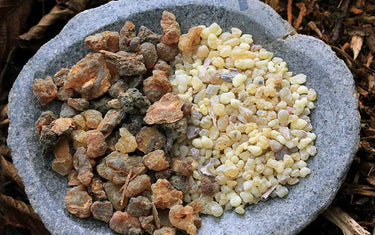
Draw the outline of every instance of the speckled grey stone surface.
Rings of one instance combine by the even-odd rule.
[[[319,154],[308,162],[313,173],[291,189],[286,199],[275,199],[247,207],[245,215],[239,216],[232,212],[227,212],[220,218],[205,216],[199,234],[295,234],[309,223],[330,204],[343,180],[350,165],[359,141],[359,119],[354,84],[351,73],[341,60],[337,58],[332,50],[322,42],[311,37],[300,35],[289,36],[294,33],[290,25],[283,21],[280,16],[269,7],[255,0],[204,1],[188,0],[175,1],[169,0],[150,0],[148,1],[115,1],[95,9],[83,12],[72,19],[58,36],[43,46],[31,60],[26,64],[15,83],[10,95],[9,112],[10,122],[8,143],[12,151],[14,162],[25,184],[27,193],[32,205],[52,234],[113,234],[105,223],[88,219],[79,219],[72,216],[65,210],[63,200],[66,188],[67,180],[51,170],[52,157],[42,158],[40,145],[34,134],[34,123],[43,109],[58,108],[57,102],[42,108],[37,102],[32,93],[32,83],[35,78],[53,74],[61,68],[71,66],[87,53],[88,49],[83,45],[83,39],[90,34],[107,29],[119,30],[127,19],[133,20],[138,27],[143,24],[160,33],[159,23],[162,10],[167,9],[174,12],[184,31],[194,25],[218,23],[226,29],[235,26],[254,36],[255,43],[262,45],[287,61],[290,71],[297,73],[305,73],[308,77],[307,85],[318,92],[317,108],[312,114],[313,129],[317,135],[316,145]]]

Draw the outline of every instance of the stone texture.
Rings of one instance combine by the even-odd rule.
[[[64,67],[71,67],[90,50],[83,43],[85,37],[105,30],[119,31],[127,20],[132,20],[137,26],[144,25],[154,32],[160,34],[159,20],[163,9],[173,12],[180,23],[182,33],[186,33],[191,26],[216,22],[226,30],[234,26],[248,33],[253,34],[255,43],[262,45],[287,61],[290,71],[297,73],[305,73],[308,77],[308,86],[315,89],[318,93],[317,108],[312,113],[312,122],[317,138],[316,144],[319,154],[307,162],[313,173],[297,185],[290,188],[290,193],[286,199],[274,199],[247,207],[245,215],[240,216],[232,212],[225,212],[223,217],[217,219],[206,215],[202,219],[202,227],[198,230],[198,234],[248,234],[250,230],[252,234],[296,234],[311,221],[331,203],[348,170],[359,142],[359,118],[353,78],[344,62],[338,59],[333,51],[321,41],[308,36],[296,35],[282,38],[294,32],[291,27],[269,7],[255,0],[230,0],[226,1],[208,0],[203,2],[196,0],[183,0],[179,1],[163,0],[134,1],[131,5],[127,0],[111,2],[103,6],[80,13],[71,20],[58,36],[43,46],[25,66],[14,85],[9,97],[9,115],[11,120],[8,143],[12,150],[13,160],[25,185],[28,196],[32,205],[52,234],[72,235],[77,234],[115,234],[102,223],[93,219],[82,220],[71,215],[66,211],[64,201],[67,179],[59,175],[51,170],[52,155],[43,158],[38,139],[35,134],[34,124],[43,110],[51,109],[58,114],[59,103],[54,101],[42,107],[32,94],[32,85],[35,78],[52,75]]]

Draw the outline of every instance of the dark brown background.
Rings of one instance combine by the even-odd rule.
[[[356,83],[361,117],[361,141],[360,146],[346,180],[335,199],[331,207],[299,234],[311,234],[375,234],[375,111],[374,107],[375,93],[375,65],[373,61],[373,55],[375,51],[375,0],[316,0],[264,0],[272,7],[285,19],[293,25],[298,33],[307,34],[318,38],[329,44],[339,57],[343,59],[352,72]],[[14,81],[24,65],[34,54],[40,46],[57,34],[70,18],[82,10],[98,6],[109,1],[106,0],[0,0],[0,234],[49,234],[38,217],[33,211],[24,192],[23,186],[12,164],[11,153],[6,145],[7,131],[9,120],[7,116],[7,95]],[[335,225],[329,221],[334,221],[340,228]]]

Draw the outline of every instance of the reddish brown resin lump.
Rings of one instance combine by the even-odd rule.
[[[143,91],[147,98],[153,103],[157,101],[165,94],[171,91],[172,90],[172,86],[167,77],[166,78],[166,73],[163,71],[157,70],[153,70],[153,76],[149,77],[143,81]]]
[[[178,43],[178,47],[181,51],[185,52],[189,52],[196,48],[200,41],[200,35],[203,29],[202,27],[197,27],[197,26],[189,29],[188,33],[186,34],[181,35],[180,39]]]
[[[147,189],[150,189],[151,185],[151,180],[149,176],[145,174],[135,177],[132,181],[130,181],[126,189],[126,197],[130,198],[136,196],[137,196]]]
[[[86,133],[87,149],[87,156],[90,158],[96,158],[101,156],[104,155],[105,152],[107,148],[107,143],[105,142],[105,138],[101,131],[95,130],[91,130]]]
[[[103,120],[102,115],[99,111],[91,109],[89,110],[87,110],[81,113],[85,121],[85,124],[88,128],[93,129],[97,129],[102,120]]]
[[[71,69],[68,75],[68,79],[65,83],[64,87],[67,89],[72,88],[76,91],[81,94],[83,98],[90,100],[102,96],[108,90],[112,82],[112,78],[108,67],[105,59],[103,55],[99,53],[89,53],[86,57],[82,59],[75,65]]]
[[[151,105],[147,111],[144,119],[147,124],[156,124],[171,123],[175,122],[179,120],[183,117],[183,113],[181,110],[183,103],[178,96],[174,95],[170,93],[166,93],[168,94],[163,95],[160,100]]]
[[[90,209],[90,210],[92,214],[95,219],[103,221],[107,223],[109,222],[113,215],[113,207],[111,203],[112,202],[106,201],[103,202],[99,201],[95,201],[92,205]]]
[[[75,187],[68,189],[65,197],[65,204],[68,211],[72,214],[80,218],[86,218],[90,216],[91,214],[90,208],[92,204],[92,199],[87,192],[84,186],[80,185]]]
[[[176,157],[172,159],[172,170],[178,174],[178,175],[189,176],[191,175],[193,171],[192,164],[192,160],[188,158],[184,157]]]
[[[53,150],[53,151],[55,158],[52,163],[52,169],[56,172],[63,176],[68,175],[71,171],[73,167],[73,158],[69,152],[69,140],[68,136],[63,136],[58,139],[58,140]]]
[[[123,154],[118,152],[113,152],[106,157],[105,157],[97,167],[97,171],[100,176],[117,184],[124,184],[126,180],[127,174],[133,167],[133,174],[144,174],[147,170],[142,161],[143,161],[142,157],[134,156],[128,156],[127,154]]]
[[[59,118],[55,120],[50,124],[50,129],[59,136],[65,134],[70,134],[75,128],[75,124],[72,118]]]
[[[169,214],[169,219],[172,225],[177,228],[180,229],[185,230],[188,234],[193,235],[197,234],[196,233],[197,228],[194,224],[194,211],[192,207],[190,206],[175,205],[170,209]]]
[[[39,135],[39,138],[43,127],[48,125],[55,120],[56,120],[56,117],[54,113],[50,111],[44,111],[46,112],[42,112],[40,116],[36,122],[35,125],[35,131],[38,137]]]
[[[117,52],[119,49],[119,34],[118,32],[104,31],[105,32],[95,34],[87,37],[85,40],[85,44],[94,51],[105,50],[113,52]]]
[[[166,161],[165,154],[163,150],[156,150],[147,154],[143,157],[143,161],[147,168],[151,170],[157,171],[161,171],[166,169],[170,166],[169,165],[168,161]]]
[[[35,96],[42,105],[45,105],[53,100],[57,97],[58,90],[56,85],[54,83],[52,77],[48,77],[45,79],[41,79],[39,78],[34,80],[33,87],[33,92]]]
[[[145,42],[141,44],[140,47],[139,53],[143,56],[144,62],[145,65],[147,69],[151,69],[155,64],[158,58],[156,49],[154,44],[153,44],[149,42]]]
[[[179,23],[176,20],[176,19],[175,15],[167,11],[163,11],[161,21],[161,26],[163,34],[162,35],[161,41],[166,44],[169,45],[176,44],[178,41],[181,34],[180,27]]]
[[[86,149],[82,147],[81,147],[79,148],[78,148],[73,157],[73,164],[75,169],[78,173],[78,174],[77,178],[81,181],[80,182],[86,186],[88,186],[90,183],[93,176],[92,170],[92,166],[89,159],[87,155]]]
[[[179,53],[178,48],[176,45],[168,45],[164,43],[158,43],[157,46],[157,54],[159,58],[165,61],[170,61],[174,60],[175,56]]]
[[[163,227],[160,229],[154,231],[153,235],[175,235],[176,233],[176,229],[171,227],[163,226],[165,227]]]
[[[165,61],[161,59],[158,59],[158,60],[155,65],[154,68],[154,70],[159,70],[165,72],[166,76],[168,76],[171,70],[171,66]]]
[[[121,204],[122,194],[120,190],[121,189],[121,185],[117,185],[109,181],[103,184],[104,189],[107,195],[108,199],[112,204],[115,210],[120,210],[124,209],[127,204],[125,203]],[[124,202],[126,202],[125,200]]]
[[[166,137],[158,131],[156,127],[143,127],[138,134],[137,133],[136,139],[138,146],[137,148],[141,151],[145,153],[148,153],[158,149],[160,149],[165,145],[166,141]]]
[[[121,110],[116,110],[112,109],[108,111],[103,119],[97,128],[97,130],[101,131],[105,137],[109,136],[114,128],[119,124],[124,117],[125,115],[123,111]]]
[[[124,127],[123,127],[119,129],[120,135],[121,136],[117,143],[116,142],[115,149],[118,151],[122,153],[128,153],[132,152],[136,150],[137,146],[136,138]]]
[[[141,216],[145,216],[150,215],[151,210],[152,206],[151,202],[148,198],[141,196],[137,196],[139,197],[134,197],[130,199],[127,207],[126,210],[130,215],[138,217]]]
[[[123,27],[120,31],[119,38],[119,49],[123,51],[129,51],[130,49],[130,44],[132,39],[136,36],[135,25],[130,21],[126,21],[126,22]]]
[[[140,222],[138,218],[130,215],[126,212],[118,211],[116,211],[113,215],[110,221],[109,225],[111,229],[118,233],[128,235],[126,234],[138,235],[142,234],[142,230]]]
[[[151,185],[152,193],[152,201],[156,207],[161,209],[170,208],[175,205],[179,205],[182,204],[182,200],[183,194],[182,192],[175,189],[173,187],[169,182],[168,180],[164,179],[158,179],[156,183]]]
[[[103,200],[107,198],[106,194],[103,187],[103,181],[98,178],[93,178],[91,181],[90,185],[88,189],[88,192],[93,196],[95,200]]]
[[[102,50],[100,52],[105,55],[106,59],[107,59],[108,63],[117,69],[120,76],[130,76],[139,75],[143,74],[147,72],[147,69],[144,63],[144,60],[143,55],[140,55],[136,53],[132,53],[123,51],[119,51],[118,53],[114,53]]]

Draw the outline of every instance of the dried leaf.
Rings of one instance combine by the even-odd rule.
[[[369,34],[366,38],[366,40],[367,44],[370,49],[372,53],[375,53],[375,33],[373,28],[372,27],[370,31],[369,29]]]
[[[45,35],[45,33],[50,26],[54,24],[57,20],[70,18],[70,17],[74,15],[74,12],[70,9],[63,6],[57,5],[51,9],[51,11],[40,20],[37,25],[33,26],[29,31],[19,36],[22,40],[26,40],[27,41],[39,39],[43,38]]]
[[[17,227],[21,227],[30,229],[32,234],[46,235],[50,234],[46,229],[41,221],[39,217],[33,210],[31,206],[26,204],[22,201],[16,200],[11,197],[1,194],[0,195],[0,213],[4,214],[5,220],[5,224],[11,225]]]
[[[309,27],[309,28],[316,32],[321,39],[323,36],[322,32],[320,30],[315,23],[316,22],[311,21],[307,24]]]
[[[353,58],[354,60],[358,57],[359,53],[361,50],[363,43],[363,37],[358,35],[353,35],[351,41],[350,46],[353,51]]]
[[[370,235],[370,233],[361,226],[348,214],[340,208],[338,207],[330,207],[330,208],[326,210],[323,214],[323,216],[339,227],[342,231],[344,235],[351,235],[355,234],[362,235]]]
[[[23,189],[25,188],[21,179],[18,175],[16,168],[14,167],[12,163],[8,162],[3,156],[0,156],[0,168],[3,175],[4,173],[4,176],[8,177],[14,181]]]
[[[24,28],[27,19],[29,15],[34,1],[32,0],[17,0],[19,1],[11,0],[0,0],[0,61],[7,57],[8,54],[12,48],[18,45],[18,37]]]
[[[287,18],[289,23],[292,24],[293,15],[292,12],[292,8],[293,0],[288,0],[287,9]]]
[[[304,16],[306,15],[306,10],[307,12],[306,5],[303,3],[297,3],[296,5],[300,10],[298,17],[294,26],[294,29],[297,31],[301,24]]]
[[[350,12],[356,15],[362,14],[363,12],[363,10],[358,8],[354,6],[351,6],[349,10]]]

